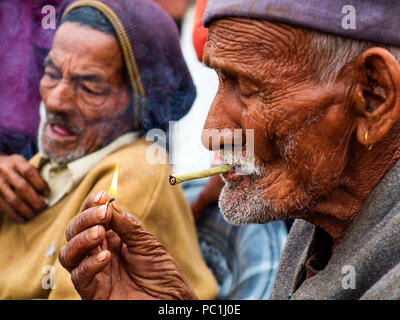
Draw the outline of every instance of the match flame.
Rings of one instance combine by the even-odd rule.
[[[109,192],[110,197],[115,197],[117,192],[118,178],[118,171],[119,167],[120,166],[116,165],[112,181],[110,188],[108,194]]]

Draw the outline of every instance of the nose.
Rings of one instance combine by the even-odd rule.
[[[235,102],[229,103],[230,99],[228,98],[223,90],[219,90],[214,100],[207,117],[201,136],[202,143],[208,150],[217,150],[222,149],[226,146],[243,145],[245,144],[245,136],[239,120],[240,119],[236,110],[235,109]]]
[[[67,80],[63,79],[54,87],[47,89],[42,96],[42,98],[46,106],[47,111],[53,113],[70,113],[73,108],[73,98],[74,92],[73,83]]]

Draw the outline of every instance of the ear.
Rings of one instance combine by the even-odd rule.
[[[385,136],[400,117],[400,66],[393,55],[388,51],[379,47],[367,49],[356,61],[356,69],[359,75],[354,97],[354,104],[357,114],[357,140],[362,144],[366,146],[374,144],[378,142]],[[368,139],[365,138],[367,133]]]

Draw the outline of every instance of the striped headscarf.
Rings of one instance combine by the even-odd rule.
[[[64,16],[73,9],[81,7],[91,7],[100,11],[113,26],[123,54],[125,66],[132,91],[132,95],[134,110],[135,129],[145,133],[155,127],[166,131],[169,121],[177,121],[190,110],[196,94],[194,85],[181,51],[178,31],[174,22],[157,4],[150,0],[80,0],[72,3],[64,12]]]

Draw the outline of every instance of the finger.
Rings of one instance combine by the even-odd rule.
[[[121,240],[117,234],[113,231],[112,230],[108,230],[106,234],[107,245],[108,249],[109,250],[113,253],[119,256],[121,251]]]
[[[82,211],[83,211],[91,207],[98,206],[106,203],[109,199],[108,193],[104,191],[101,191],[94,193],[89,196],[83,206]]]
[[[106,230],[106,234],[102,242],[97,246],[89,251],[89,255],[95,255],[100,252],[104,250],[109,250],[107,236],[107,232]]]
[[[133,253],[143,248],[143,246],[148,246],[152,250],[156,248],[164,248],[162,244],[158,241],[159,240],[147,231],[145,229],[140,222],[139,219],[132,215],[127,212],[123,212],[122,214],[114,214],[110,223],[111,228],[118,236],[122,242],[127,246],[129,251]]]
[[[98,225],[86,230],[85,230],[74,237],[61,249],[59,257],[59,261],[66,269],[70,271],[79,265],[86,255],[89,255],[92,249],[101,244],[105,236],[105,230],[103,226]]]
[[[112,210],[110,206],[103,205],[95,207],[92,207],[85,210],[73,220],[68,226],[66,231],[66,235],[67,241],[69,241],[78,234],[87,229],[96,225],[103,225],[108,224],[111,219],[112,215]]]
[[[4,200],[17,212],[25,218],[29,220],[34,219],[35,215],[31,208],[28,207],[23,201],[23,200],[18,197],[14,191],[12,191],[8,184],[9,183],[3,183],[1,184],[0,185],[0,191],[2,195]]]
[[[102,271],[110,262],[111,255],[109,251],[104,250],[93,256],[88,256],[80,263],[78,267],[72,270],[71,274],[71,278],[74,285],[76,289],[79,293],[83,299],[92,299],[96,291],[96,285],[95,276]]]
[[[19,193],[30,206],[32,208],[37,212],[43,211],[47,206],[47,205],[43,200],[33,188],[28,181],[24,179],[18,174],[14,171],[10,171],[8,174],[8,181]]]
[[[137,285],[148,294],[159,299],[195,299],[196,295],[190,286],[183,272],[156,237],[147,232],[143,227],[137,218],[124,211],[122,214],[113,214],[110,226],[113,231],[117,233],[123,243],[121,247],[121,255],[122,259],[125,263],[128,273],[134,276],[136,285]],[[164,291],[159,284],[164,281],[168,283],[168,287],[173,289]]]
[[[15,212],[15,211],[1,196],[0,199],[0,209],[5,213],[14,221],[21,224],[25,224],[26,222],[26,220]]]
[[[15,166],[17,170],[21,175],[23,177],[34,187],[37,192],[41,194],[46,196],[49,194],[50,190],[47,184],[40,175],[38,169],[33,166],[26,161],[23,157],[16,157]]]
[[[120,246],[120,255],[126,263],[127,269],[130,273],[134,274],[140,277],[148,276],[152,278],[157,277],[156,273],[160,271],[159,267],[164,266],[165,258],[169,257],[165,249],[158,240],[144,229],[138,219],[126,212],[113,215],[110,225],[111,229],[116,233],[121,240],[122,244]],[[108,243],[112,247],[112,243]]]
[[[147,233],[142,226],[139,220],[135,217],[127,212],[123,212],[122,214],[113,214],[110,224],[111,229],[121,238],[122,242],[125,242],[128,246],[133,245],[135,241],[139,236],[140,233]]]

